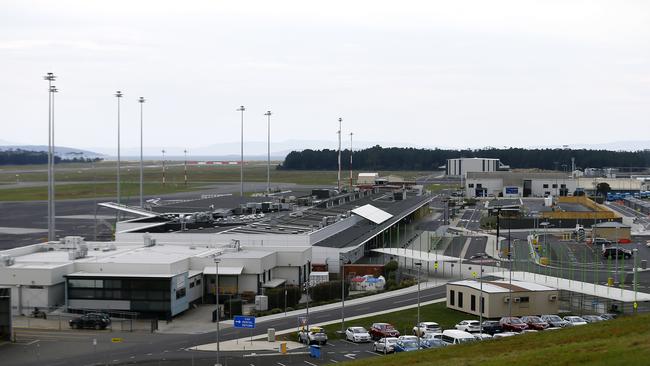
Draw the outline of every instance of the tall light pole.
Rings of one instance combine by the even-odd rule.
[[[53,197],[54,199],[53,184],[54,180],[53,173],[53,127],[52,123],[53,117],[53,112],[52,108],[53,102],[53,87],[52,82],[56,80],[56,76],[52,73],[47,73],[43,79],[48,81],[48,241],[52,241],[55,239],[54,230],[55,230],[54,226]]]
[[[480,286],[479,309],[479,313],[480,333],[482,338],[482,331],[483,315],[482,315],[484,311],[483,306],[483,282],[482,278],[483,270],[483,261],[488,258],[487,253],[478,253],[469,259],[480,259],[480,267],[479,272],[480,270],[479,279]]]
[[[345,277],[344,268],[345,260],[345,256],[341,253],[339,258],[340,262],[340,266],[341,288],[341,298],[342,302],[341,315],[341,334],[344,334],[345,330],[344,324],[345,322]]]
[[[241,152],[240,159],[240,196],[244,197],[243,196],[244,187],[243,186],[243,172],[244,160],[243,149],[244,119],[244,115],[245,107],[242,105],[236,110],[241,112],[241,143],[240,154]]]
[[[271,192],[270,183],[270,125],[271,111],[267,111],[264,115],[267,116],[267,194]]]
[[[633,276],[633,281],[634,299],[633,308],[635,314],[637,311],[638,306],[637,301],[637,260],[638,248],[634,248],[633,251],[634,260],[633,267],[634,265],[633,271],[634,269]]]
[[[188,182],[187,175],[187,149],[184,149],[184,183],[187,187],[187,180]]]
[[[55,170],[56,157],[55,142],[55,110],[54,95],[59,91],[53,84],[50,88],[51,98],[52,102],[51,107],[52,112],[51,119],[51,148],[52,152],[51,167],[51,182],[52,180],[51,189],[52,200],[51,205],[51,211],[52,229],[53,239],[56,239],[56,203]]]
[[[342,123],[342,118],[338,118],[339,125],[339,129],[337,133],[338,135],[338,168],[337,183],[337,187],[340,193],[341,189],[341,135],[342,131],[341,127]]]
[[[117,168],[116,166],[117,174],[117,204],[119,205],[121,202],[121,185],[120,176],[121,154],[120,137],[121,133],[120,128],[120,101],[123,96],[122,91],[117,91],[114,95],[117,99]]]
[[[353,134],[351,131],[350,136],[350,190],[352,193],[353,189]]]
[[[418,283],[417,303],[417,325],[415,326],[419,327],[420,325],[420,284],[421,280],[420,278],[420,274],[422,263],[423,262],[418,262],[414,264],[416,265],[418,269],[417,279]]]
[[[216,307],[216,341],[217,345],[216,360],[216,366],[221,366],[220,361],[220,343],[219,339],[220,331],[220,318],[219,295],[219,281],[218,266],[220,262],[219,258],[215,257],[214,259],[215,267],[215,285]]]
[[[143,105],[145,101],[145,97],[139,97],[138,101],[140,104],[140,183],[139,187],[140,201],[140,207],[143,208],[143,151]]]
[[[162,149],[162,184],[164,187],[166,182],[165,171],[165,151],[166,150]]]

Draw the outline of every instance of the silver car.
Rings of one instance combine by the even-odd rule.
[[[396,337],[385,337],[387,338],[382,338],[375,342],[373,346],[373,351],[385,354],[394,352],[394,348],[397,342],[398,342],[398,338]]]

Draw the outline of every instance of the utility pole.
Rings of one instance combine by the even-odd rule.
[[[352,193],[353,189],[353,134],[354,133],[350,132],[350,190]]]
[[[215,257],[214,259],[215,267],[215,286],[216,308],[216,339],[217,347],[216,358],[216,362],[215,366],[221,366],[220,361],[220,343],[219,339],[220,333],[220,317],[219,294],[219,281],[218,266],[220,262],[219,258]]]
[[[166,150],[162,149],[162,184],[164,187],[166,182],[165,171],[165,151]]]
[[[420,274],[422,263],[418,262],[414,264],[416,265],[418,269],[417,280],[418,284],[417,301],[417,321],[416,325],[418,332],[416,333],[420,333],[420,295],[421,281]],[[417,334],[415,334],[418,335],[418,346],[420,343],[421,336]]]
[[[121,152],[120,137],[121,133],[120,128],[120,101],[123,96],[122,91],[118,91],[114,94],[117,99],[117,169],[117,204],[119,205],[121,202],[121,183],[120,179],[121,157]],[[119,212],[118,215],[119,218]]]
[[[271,190],[270,185],[270,125],[271,111],[267,111],[264,116],[267,116],[267,194],[270,194]]]
[[[338,169],[337,184],[338,190],[340,193],[341,189],[341,135],[342,131],[341,127],[342,123],[342,118],[338,118],[339,125],[339,129],[337,133],[338,135]]]
[[[236,111],[240,111],[241,113],[241,136],[240,157],[240,196],[243,197],[243,190],[244,192],[243,183],[243,175],[244,157],[243,153],[244,149],[243,150],[244,122],[244,114],[245,108],[242,104]]]
[[[345,283],[344,262],[344,258],[341,253],[340,256],[340,262],[341,284],[341,298],[342,302],[341,315],[341,335],[343,335],[345,331],[345,326],[344,328],[345,320]]]
[[[56,76],[52,73],[47,73],[43,79],[48,81],[48,241],[52,241],[55,239],[54,230],[53,198],[54,197],[53,186],[53,137],[52,139],[53,131],[53,112],[52,108],[53,100],[53,87],[52,82],[56,80]]]

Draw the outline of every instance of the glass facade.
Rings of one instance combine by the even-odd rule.
[[[113,278],[109,279],[101,278],[69,278],[67,281],[67,295],[68,299],[88,300],[107,300],[130,301],[130,311],[145,313],[169,313],[171,309],[171,279],[167,278]],[[183,287],[182,294],[177,293],[176,296],[185,296]]]

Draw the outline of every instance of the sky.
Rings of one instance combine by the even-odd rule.
[[[48,72],[56,73],[55,120],[57,145],[85,148],[114,148],[117,138],[117,89],[125,93],[121,101],[122,147],[133,148],[139,145],[139,105],[136,98],[144,96],[145,145],[191,149],[240,141],[240,113],[235,110],[244,104],[245,141],[266,141],[266,110],[272,110],[272,140],[330,140],[333,148],[340,116],[343,120],[343,134],[368,142],[457,147],[570,145],[625,140],[650,140],[650,1],[405,1],[159,1],[54,1],[0,0],[0,106],[1,140],[26,144],[47,144],[47,82],[41,77]]]

